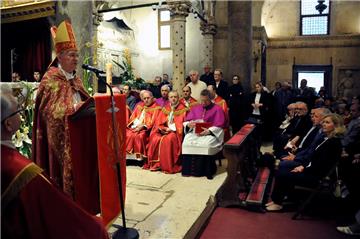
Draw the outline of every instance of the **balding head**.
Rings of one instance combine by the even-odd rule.
[[[199,77],[199,73],[197,71],[193,70],[191,70],[189,74],[190,76],[191,81],[194,85],[195,84],[198,82]]]
[[[183,92],[184,99],[187,100],[191,97],[191,88],[188,86],[184,86],[182,90]]]
[[[145,90],[141,92],[143,93],[142,94],[141,98],[145,105],[146,106],[150,106],[153,102],[153,96],[152,92],[148,91],[149,90]]]
[[[176,106],[179,102],[179,95],[177,91],[170,91],[169,94],[169,99],[171,106]]]

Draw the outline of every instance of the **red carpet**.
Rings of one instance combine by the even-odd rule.
[[[211,218],[208,225],[205,229],[200,238],[202,239],[229,238],[258,239],[322,239],[349,238],[349,237],[341,234],[336,231],[336,226],[334,221],[307,218],[302,220],[292,220],[291,217],[294,212],[274,213],[264,213],[266,214],[251,212],[243,209],[235,208],[217,208]]]

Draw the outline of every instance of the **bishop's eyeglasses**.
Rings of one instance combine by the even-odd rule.
[[[20,106],[22,105],[18,105],[17,110],[9,115],[5,117],[1,120],[1,124],[3,124],[5,121],[6,120],[25,110],[25,109]]]

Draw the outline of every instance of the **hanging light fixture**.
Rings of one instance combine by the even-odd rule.
[[[315,8],[318,12],[319,11],[320,14],[322,14],[322,12],[328,7],[326,6],[328,5],[324,4],[325,0],[318,0],[318,2],[319,4],[315,6]]]

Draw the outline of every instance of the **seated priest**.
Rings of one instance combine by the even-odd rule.
[[[216,94],[216,87],[213,85],[208,85],[207,88],[209,90],[211,97],[212,102],[220,106],[223,110],[225,114],[226,120],[226,128],[224,128],[224,140],[225,142],[230,139],[229,120],[228,106],[226,102],[223,98]]]
[[[191,88],[187,85],[183,87],[183,98],[180,99],[180,102],[184,105],[185,105],[188,110],[191,110],[193,106],[197,105],[198,103],[196,99],[192,97],[191,96]]]
[[[106,230],[101,219],[91,215],[86,212],[75,203],[71,199],[68,195],[64,194],[54,182],[45,175],[44,170],[39,167],[31,161],[20,154],[16,149],[11,139],[12,137],[19,128],[21,122],[20,113],[23,109],[19,109],[17,100],[12,94],[12,89],[4,89],[2,86],[1,93],[1,185],[1,235],[5,238],[52,238],[56,239],[65,238],[95,238],[102,239],[109,238]]]
[[[181,146],[183,138],[183,123],[186,115],[187,109],[183,104],[179,102],[179,94],[175,91],[171,91],[169,94],[170,103],[163,108],[156,120],[152,130],[147,148],[148,156],[148,162],[144,164],[144,168],[154,171],[160,170],[166,173],[176,173],[180,172],[182,168],[180,158],[181,150]]]
[[[212,175],[216,172],[216,166],[214,158],[214,155],[221,151],[224,138],[224,131],[223,129],[226,125],[226,119],[225,114],[221,107],[215,104],[211,100],[211,96],[209,91],[206,89],[201,91],[200,98],[201,104],[193,107],[186,117],[184,124],[186,136],[185,135],[182,147],[183,161],[183,167],[182,171],[183,175],[200,176],[206,176],[210,179],[212,179]]]
[[[159,106],[164,107],[168,104],[169,100],[169,96],[170,88],[168,84],[161,86],[161,97],[157,99],[156,98],[156,102]]]
[[[140,92],[140,96],[142,101],[137,104],[131,116],[127,125],[126,134],[126,152],[130,154],[135,154],[137,160],[141,160],[147,157],[146,146],[148,142],[148,138],[151,130],[158,115],[160,109],[159,105],[155,103],[152,93],[149,91],[145,90]]]

